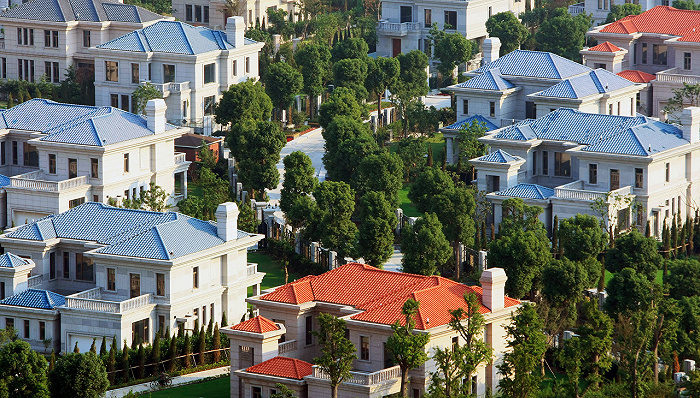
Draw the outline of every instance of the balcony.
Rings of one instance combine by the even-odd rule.
[[[421,28],[421,23],[417,22],[406,22],[400,23],[390,22],[386,20],[380,20],[377,27],[377,31],[380,32],[395,36],[402,36],[406,35],[410,31],[419,31]]]
[[[580,2],[582,3],[578,3],[568,6],[568,12],[573,16],[575,16],[585,12],[585,2]]]
[[[166,83],[157,83],[149,82],[157,89],[162,93],[164,98],[169,96],[171,92],[173,93],[177,93],[189,90],[190,89],[189,85],[189,81],[185,81],[187,82],[182,82],[178,83],[174,82]],[[144,84],[147,82],[143,82],[140,84]]]
[[[185,163],[187,162],[185,153],[176,152],[174,155],[174,162],[176,165]]]
[[[257,272],[257,263],[248,263],[246,267],[246,275],[249,277],[255,275]]]
[[[28,278],[28,288],[36,288],[42,285],[43,283],[43,276],[44,275],[40,274]]]
[[[522,121],[521,119],[501,119],[500,127],[505,127],[518,123]]]
[[[348,383],[366,386],[376,385],[386,381],[395,380],[401,378],[401,372],[400,367],[398,365],[371,373],[356,371],[350,371],[350,377],[343,382]],[[312,377],[329,380],[331,378],[322,369],[317,366],[313,366]]]
[[[588,190],[584,190],[584,180],[578,180],[571,183],[559,186],[555,188],[555,197],[559,198],[589,201],[593,201],[602,200],[607,201],[611,198],[629,195],[633,192],[631,186],[627,186],[611,191],[607,192]]]
[[[102,290],[98,287],[71,295],[65,298],[65,307],[73,309],[93,311],[121,314],[131,310],[145,306],[153,303],[153,298],[151,294],[146,294],[130,299],[123,301],[114,301],[102,300]]]
[[[678,68],[672,68],[662,71],[658,72],[656,75],[656,81],[661,82],[665,82],[683,84],[681,83],[696,84],[700,84],[700,76],[696,75],[692,75],[684,73]]]
[[[289,353],[297,351],[297,341],[295,340],[286,341],[286,342],[278,344],[278,355],[283,356],[281,355],[289,354]]]
[[[35,171],[15,176],[10,178],[10,187],[39,191],[58,192],[87,184],[87,177],[83,176],[61,181],[52,181],[44,179],[46,174],[41,170]]]

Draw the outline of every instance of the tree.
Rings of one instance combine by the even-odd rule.
[[[385,151],[383,151],[368,156],[362,159],[355,172],[353,179],[353,186],[358,196],[362,196],[370,192],[380,192],[384,193],[386,199],[393,208],[397,208],[400,204],[398,193],[403,184],[403,171],[404,165],[399,155]]]
[[[403,254],[402,263],[403,272],[425,275],[432,275],[437,273],[438,269],[443,269],[444,265],[449,261],[452,252],[449,243],[442,230],[442,226],[435,214],[431,213],[426,213],[423,217],[417,220],[413,226],[409,226],[405,228],[402,234],[401,244]]]
[[[652,238],[647,238],[643,235],[635,230],[618,237],[615,242],[615,246],[607,251],[606,258],[606,268],[612,272],[618,272],[625,268],[633,268],[641,275],[645,275],[650,281],[655,279],[656,273],[660,266],[662,261],[662,257],[658,252],[656,239]]]
[[[429,38],[433,43],[433,55],[440,63],[437,68],[440,73],[443,77],[443,79],[447,76],[452,76],[454,70],[458,64],[468,61],[472,55],[472,43],[465,38],[461,33],[456,32],[448,34],[443,31],[439,31],[435,22],[430,30]]]
[[[107,353],[106,337],[104,335],[100,346],[99,356],[101,357]]]
[[[198,364],[201,365],[206,364],[205,360],[206,342],[205,326],[202,323],[200,332],[198,334],[197,349],[198,357],[197,355]]]
[[[598,219],[592,215],[577,214],[576,216],[568,219],[561,220],[558,231],[558,236],[561,245],[567,258],[576,261],[581,261],[588,258],[596,258],[605,248],[609,239],[607,232],[601,227]]]
[[[318,337],[318,342],[321,348],[321,356],[314,359],[314,363],[325,373],[328,375],[332,392],[331,398],[338,398],[338,385],[348,378],[353,367],[353,361],[357,358],[355,353],[356,349],[353,343],[345,337],[346,323],[344,320],[329,314],[321,313],[317,318],[319,327],[319,331],[314,331],[314,335]]]
[[[486,145],[477,139],[484,136],[487,130],[485,124],[474,121],[467,126],[462,126],[459,130],[458,135],[459,153],[460,159],[464,159],[467,160],[482,156],[486,154]],[[470,166],[470,173],[473,175],[474,166]]]
[[[672,7],[679,9],[696,10],[700,9],[700,7],[696,4],[694,0],[674,0],[672,3]],[[640,11],[635,14],[631,15],[636,15],[641,13],[641,8],[640,6]]]
[[[425,140],[421,137],[405,136],[398,143],[397,153],[403,161],[405,170],[404,178],[407,181],[413,180],[416,176],[424,167],[426,163],[425,155],[427,151]]]
[[[503,396],[510,398],[525,398],[531,396],[536,396],[539,391],[542,377],[540,370],[540,362],[547,348],[546,338],[542,331],[542,324],[533,305],[525,304],[516,311],[511,324],[505,327],[509,340],[506,348],[510,349],[503,354],[503,362],[497,366],[500,376],[499,387]]]
[[[400,70],[398,78],[392,87],[389,87],[392,94],[391,100],[399,112],[399,117],[405,118],[407,106],[416,99],[427,94],[429,90],[427,70],[429,62],[427,55],[423,52],[419,50],[413,50],[407,53],[402,53],[397,56],[400,66]],[[404,135],[406,131],[406,126],[404,126]]]
[[[171,372],[175,370],[178,353],[177,350],[177,340],[178,340],[174,335],[170,340],[170,344],[168,350],[168,371]]]
[[[163,93],[159,90],[152,84],[150,82],[146,82],[140,85],[133,91],[132,96],[132,101],[134,113],[143,115],[146,105],[149,100],[154,99],[163,98]]]
[[[145,364],[146,358],[143,344],[139,344],[137,352],[137,379],[141,379],[145,378],[146,375],[145,370]]]
[[[611,23],[630,15],[638,15],[642,13],[641,5],[632,3],[626,3],[622,4],[614,4],[610,6],[610,10],[604,23],[605,24]],[[678,8],[676,2],[684,0],[674,0],[673,7]],[[693,0],[693,5],[695,4]]]
[[[358,204],[358,217],[361,221],[358,231],[357,252],[358,256],[362,257],[366,263],[376,267],[381,267],[383,263],[390,258],[393,253],[394,233],[394,229],[397,223],[397,219],[393,209],[382,192],[370,191],[361,197]]]
[[[364,111],[358,102],[357,98],[353,90],[343,87],[336,87],[333,91],[329,98],[319,107],[319,123],[325,130],[334,119],[341,116],[347,116],[349,119],[358,120],[363,116]]]
[[[116,336],[112,341],[112,344],[108,355],[107,366],[107,372],[109,384],[114,386],[116,378],[116,357],[118,349],[116,342]],[[49,370],[54,369],[51,366]],[[52,353],[53,356],[53,350]]]
[[[265,189],[271,189],[276,187],[279,181],[279,173],[276,166],[280,157],[280,152],[286,143],[286,137],[277,123],[266,121],[247,121],[233,126],[227,140],[228,145],[237,161],[237,173],[242,183],[251,190],[251,196],[256,197],[255,192],[261,192]]]
[[[54,369],[49,375],[51,395],[57,397],[96,398],[102,397],[106,390],[109,386],[109,382],[105,368],[100,359],[93,352],[89,352],[85,354],[65,354],[58,360]]]
[[[591,25],[591,18],[589,14],[583,13],[579,14],[575,17],[571,16],[566,8],[558,8],[552,12],[546,20],[542,24],[535,36],[538,50],[551,52],[569,59],[580,62],[581,56],[579,52],[583,47],[585,40],[585,34]]]
[[[432,210],[432,202],[433,198],[446,192],[450,192],[454,190],[454,182],[449,174],[437,168],[431,167],[425,167],[418,175],[416,179],[409,189],[408,198],[415,204],[418,211],[424,212]]]
[[[591,280],[586,269],[580,262],[572,261],[565,257],[560,259],[551,261],[542,271],[542,278],[543,284],[542,295],[550,306],[550,309],[556,316],[557,321],[551,331],[560,338],[563,338],[563,331],[571,327],[575,322],[577,313],[576,308],[576,304],[583,299],[582,292],[590,286]],[[598,282],[595,279],[593,283]]]
[[[330,52],[327,46],[321,44],[311,43],[306,43],[298,48],[294,56],[296,64],[300,67],[303,80],[303,92],[311,98],[310,116],[316,115],[315,108],[316,98],[324,92],[326,83],[330,75]]]
[[[425,333],[417,333],[414,331],[416,324],[415,317],[417,314],[419,306],[419,302],[409,297],[404,303],[402,307],[402,314],[404,318],[403,326],[400,319],[395,322],[392,326],[393,335],[389,336],[386,342],[386,348],[392,355],[394,359],[401,369],[401,385],[400,389],[402,397],[408,397],[408,374],[409,370],[419,367],[427,361],[428,357],[425,351],[425,347],[430,340],[430,336]]]
[[[572,398],[581,398],[580,385],[579,381],[583,372],[583,363],[585,354],[582,349],[582,345],[581,340],[577,335],[561,343],[561,348],[557,354],[556,358],[562,368],[565,372],[568,378],[565,382],[571,391],[570,392]]]
[[[476,206],[473,194],[468,188],[462,187],[457,187],[454,189],[440,194],[433,198],[432,209],[437,215],[442,225],[445,236],[451,243],[455,264],[455,279],[459,280],[460,276],[461,264],[457,262],[459,250],[459,244],[461,243],[468,247],[473,247],[476,230],[474,222],[475,208]]]
[[[609,354],[613,341],[613,322],[606,314],[599,310],[599,304],[595,301],[586,301],[581,307],[579,319],[580,325],[574,330],[579,334],[580,342],[580,348],[584,355],[583,364],[583,370],[587,375],[586,380],[593,386],[598,387],[602,379],[602,375],[612,367],[612,360]]]
[[[149,189],[140,193],[140,197],[133,200],[138,203],[138,207],[150,211],[162,212],[167,210],[171,207],[167,202],[170,195],[165,192],[162,187],[155,184],[155,182],[150,182]]]
[[[327,172],[329,180],[351,182],[357,168],[362,160],[366,157],[377,152],[379,148],[367,124],[363,123],[358,119],[354,119],[347,116],[340,116],[335,118],[324,130],[322,134],[325,140],[325,153],[323,157],[323,162]]]
[[[159,330],[156,334],[153,341],[151,348],[150,363],[154,364],[152,369],[150,373],[154,375],[158,374],[161,361],[161,352],[160,335],[165,332]]]
[[[26,342],[21,340],[15,340],[4,345],[0,351],[0,396],[5,397],[18,397],[47,398],[50,396],[47,384],[47,362],[43,356],[37,352],[31,349],[30,345]]]
[[[212,349],[214,350],[213,355],[213,363],[219,363],[220,359],[221,353],[219,350],[221,349],[221,339],[220,330],[217,322],[214,326],[213,337],[212,336],[213,341],[213,345]]]
[[[374,94],[377,98],[378,126],[382,124],[381,106],[382,100],[387,89],[395,84],[398,78],[400,70],[400,62],[395,58],[391,58],[379,57],[375,59],[369,58],[367,61],[368,65],[368,69],[365,81],[365,85],[368,91]]]
[[[89,352],[96,354],[97,354],[96,342],[96,338],[93,338],[93,341],[90,348]]]
[[[224,92],[221,98],[214,108],[215,118],[216,123],[226,126],[239,123],[248,120],[267,120],[271,117],[272,103],[270,97],[266,94],[265,90],[260,82],[255,83],[251,79],[237,84],[231,85],[228,90]]]
[[[298,398],[295,394],[295,392],[283,384],[279,383],[276,383],[275,388],[278,391],[275,393],[270,395],[270,398]]]
[[[369,51],[368,44],[361,38],[350,38],[338,42],[333,47],[331,51],[332,58],[332,62],[336,63],[341,60],[346,59],[364,59],[367,55]]]
[[[624,268],[615,274],[606,287],[607,297],[605,304],[607,312],[613,317],[617,314],[624,313],[630,313],[639,308],[648,308],[653,300],[654,296],[653,292],[661,288],[646,277],[646,275],[637,272],[632,268]]]
[[[287,110],[292,104],[296,95],[302,91],[303,87],[303,78],[300,72],[286,62],[276,62],[269,66],[264,78],[265,86],[266,91],[273,103],[280,111]]]
[[[336,87],[344,87],[353,90],[357,99],[360,100],[368,98],[368,93],[364,83],[368,72],[368,67],[366,59],[347,58],[340,60],[334,64],[333,71],[334,83]]]
[[[124,345],[122,351],[122,355],[120,363],[120,367],[122,371],[122,382],[128,382],[130,375],[129,349],[125,338]]]
[[[213,220],[216,209],[220,203],[227,202],[230,198],[230,188],[227,181],[220,178],[213,172],[206,168],[201,170],[200,177],[198,182],[203,192],[208,193],[202,197],[190,196],[178,203],[179,210],[184,214],[194,217],[206,220]]]
[[[303,217],[297,218],[293,208],[303,198],[307,198],[316,189],[318,182],[312,162],[308,155],[300,151],[294,151],[285,157],[283,160],[285,171],[280,197],[280,208],[285,214],[288,222],[292,225],[295,230],[299,228],[306,219],[306,214],[298,214]]]
[[[676,123],[680,124],[680,114],[685,107],[694,107],[700,105],[700,84],[690,84],[683,81],[683,87],[672,89],[673,97],[668,99],[667,104],[664,108],[663,111],[666,118]]]
[[[501,43],[500,52],[500,57],[520,48],[520,45],[528,38],[528,30],[517,18],[512,12],[500,12],[490,17],[485,24],[489,37],[498,37]]]
[[[209,168],[210,170],[214,170],[218,161],[218,160],[214,154],[214,151],[211,150],[208,143],[204,140],[202,140],[200,145],[197,150],[197,163],[202,167]]]
[[[684,297],[693,296],[700,296],[700,263],[696,260],[671,260],[669,268],[669,274],[665,280],[669,287],[669,293],[671,297],[680,300]]]
[[[351,217],[355,208],[355,193],[346,182],[324,181],[317,188],[313,194],[316,201],[316,211],[310,216],[316,226],[317,235],[313,237],[320,241],[325,248],[336,251],[341,261],[352,252],[357,232],[357,228]]]

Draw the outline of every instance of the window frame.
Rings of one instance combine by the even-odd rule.
[[[163,273],[156,273],[156,296],[164,297],[166,296],[165,287],[165,274]]]
[[[644,189],[644,169],[642,168],[635,168],[635,189]]]
[[[359,343],[360,349],[360,358],[358,358],[362,361],[370,361],[371,343],[370,336],[362,335],[360,335],[360,345]]]
[[[598,173],[597,164],[593,163],[589,164],[589,184],[592,185],[597,185],[598,183]]]
[[[457,15],[457,11],[448,10],[444,10],[444,19],[443,26],[444,30],[456,30],[457,28],[457,19],[458,19]],[[454,24],[450,23],[454,21]]]
[[[123,167],[124,173],[129,173],[130,165],[129,153],[127,152],[128,153],[124,153],[123,160]]]
[[[203,83],[204,85],[209,84],[215,84],[216,82],[216,63],[211,63],[203,65]],[[206,70],[209,69],[209,72]]]
[[[89,48],[90,46],[91,48],[91,31],[89,30],[83,30],[83,47]]]
[[[112,82],[119,82],[119,61],[105,61],[105,81]]]
[[[91,158],[91,178],[99,178],[99,159],[97,158]]]
[[[107,274],[107,279],[106,290],[109,291],[116,291],[116,268],[106,268]]]
[[[140,64],[138,63],[131,63],[131,83],[134,84],[139,84],[140,82]]]
[[[176,65],[174,64],[164,64],[162,65],[163,75],[163,83],[170,83],[175,81],[176,77]],[[167,69],[172,69],[171,73],[166,73]]]
[[[196,266],[192,268],[192,283],[193,289],[198,289],[199,287],[199,266]]]

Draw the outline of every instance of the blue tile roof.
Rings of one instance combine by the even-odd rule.
[[[689,143],[682,138],[682,131],[677,127],[642,116],[634,117],[585,113],[564,107],[535,120],[526,120],[500,130],[495,133],[492,138],[511,140],[522,140],[538,139],[575,142],[579,144],[588,145],[582,151],[629,155],[646,156]]]
[[[487,162],[502,163],[509,163],[507,162],[522,160],[522,158],[513,156],[502,150],[499,149],[495,151],[483,156],[476,159],[476,160],[481,161]]]
[[[536,51],[522,50],[516,50],[487,64],[474,71],[474,73],[482,73],[495,68],[499,68],[501,74],[505,76],[511,75],[516,76],[534,77],[556,79],[563,79],[591,71],[591,68],[585,66],[552,53]]]
[[[32,20],[60,22],[77,21],[102,22],[115,22],[140,23],[162,19],[165,17],[140,7],[116,2],[112,0],[33,0],[20,4],[1,14],[0,18],[10,18]]]
[[[2,187],[6,186],[10,184],[10,179],[8,176],[2,175],[0,173],[0,187]]]
[[[526,199],[545,199],[554,196],[554,189],[535,184],[522,183],[512,187],[501,191],[495,192],[495,195],[521,198]]]
[[[443,128],[446,129],[458,130],[464,127],[466,128],[472,125],[474,122],[482,124],[486,129],[486,131],[491,131],[496,129],[499,127],[484,117],[480,115],[474,115],[450,125]]]
[[[27,289],[27,290],[2,300],[0,300],[0,305],[7,305],[32,308],[52,310],[65,304],[65,297],[59,294],[47,290],[31,289]]]
[[[602,69],[597,69],[588,73],[567,79],[547,89],[535,94],[536,96],[578,99],[592,95],[606,93],[636,85],[634,83],[617,75]]]
[[[186,54],[198,54],[220,50],[226,50],[234,48],[234,44],[230,43],[225,32],[202,27],[195,27],[179,21],[160,21],[145,28],[137,30],[97,46],[99,48],[137,52],[156,52]],[[256,43],[254,41],[246,40],[246,44]]]
[[[457,85],[457,87],[466,88],[501,91],[507,90],[515,87],[515,85],[509,81],[503,78],[498,67],[488,70],[481,74]]]
[[[27,260],[18,256],[8,252],[0,255],[0,267],[5,268],[13,268],[18,267],[29,264]]]
[[[113,255],[166,260],[177,258],[222,244],[224,241],[217,236],[217,225],[174,212],[163,213],[112,207],[101,203],[88,202],[58,215],[49,216],[7,234],[11,238],[33,240],[44,240],[54,238],[63,238],[96,242],[105,245],[96,252]],[[239,231],[238,238],[249,236],[246,232]]]
[[[67,143],[81,145],[102,146],[146,136],[154,134],[147,127],[147,122],[143,117],[110,107],[100,107],[64,104],[42,99],[32,99],[0,113],[0,128],[6,128],[41,132],[47,135],[39,139],[45,141]],[[172,129],[177,127],[166,123],[166,129]],[[0,177],[0,186],[5,182]]]

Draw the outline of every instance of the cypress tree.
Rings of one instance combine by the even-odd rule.
[[[178,338],[182,338],[184,335],[184,326],[183,328],[182,326],[178,328],[177,336]]]
[[[115,384],[115,379],[116,357],[116,353],[117,349],[115,339],[113,343],[109,352],[107,364],[108,378],[111,386]]]
[[[481,225],[481,237],[480,239],[483,247],[486,247],[486,229],[485,220]]]
[[[185,348],[184,346],[185,351],[184,356],[185,354],[184,367],[188,369],[191,365],[191,361],[190,357],[192,352],[192,348],[190,339],[186,334],[185,336]]]
[[[427,166],[432,167],[433,165],[433,152],[431,147],[428,143],[427,148]]]
[[[680,250],[678,254],[681,255],[679,254],[685,255],[686,253],[686,240],[687,224],[681,227],[680,230],[679,242]]]
[[[153,368],[151,372],[154,375],[158,373],[160,365],[161,358],[160,339],[160,333],[156,333],[152,347],[151,354],[152,359],[150,363],[153,363]]]
[[[651,235],[650,225],[650,221],[648,220],[647,219],[645,230],[645,237],[649,238]]]
[[[217,364],[220,360],[220,353],[219,349],[221,348],[220,335],[219,326],[218,328],[218,323],[214,325],[213,338],[213,351],[214,349],[213,358],[213,362]]]
[[[668,259],[670,256],[670,233],[665,219],[664,223],[662,235],[662,240],[663,254],[664,258]]]
[[[96,343],[96,338],[93,338],[93,340],[92,344],[90,348],[90,352],[97,354]]]
[[[494,223],[491,223],[491,230],[490,241],[496,240],[495,239],[495,227]]]
[[[99,352],[100,357],[105,356],[103,355],[107,354],[107,350],[106,339],[104,335],[102,341],[100,348],[100,354]]]
[[[222,311],[222,327],[224,327],[228,326],[227,320],[226,313],[225,311]]]
[[[55,352],[53,348],[52,350],[49,363],[49,371],[51,371],[53,370],[55,366],[55,362],[56,358],[55,357]]]
[[[13,107],[14,106],[13,95],[10,93],[8,96],[8,102],[7,107],[8,109]]]
[[[558,234],[558,217],[556,214],[553,221],[552,232],[552,248],[554,253],[558,252],[559,243]]]
[[[446,171],[447,161],[446,146],[443,146],[443,150],[442,163],[441,167],[442,171]],[[224,326],[226,325],[221,325]]]
[[[145,355],[143,347],[143,345],[139,345],[137,356],[138,365],[137,372],[138,379],[142,379],[145,378]]]
[[[211,317],[208,324],[206,332],[207,336],[207,337],[211,337],[213,332],[213,317]]]
[[[78,342],[76,341],[73,352],[76,353],[80,353],[80,350],[78,346]]]
[[[688,226],[688,255],[692,255],[694,252],[694,239],[695,227],[693,218],[692,218],[688,216],[686,223]]]
[[[198,354],[198,365],[201,365],[205,364],[205,358],[204,358],[206,350],[206,336],[205,332],[204,325],[202,325],[201,330],[198,336],[198,346],[197,350]]]
[[[177,352],[177,339],[175,338],[171,338],[170,342],[170,346],[168,351],[169,357],[168,369],[169,373],[174,371],[176,366]]]
[[[128,382],[130,374],[129,353],[129,348],[125,338],[124,345],[122,351],[122,355],[121,362],[120,366],[122,371],[122,382]]]

